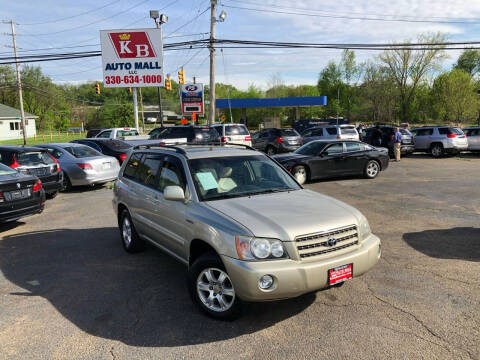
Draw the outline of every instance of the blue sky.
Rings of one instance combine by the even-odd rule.
[[[382,0],[263,0],[219,0],[218,12],[225,9],[228,15],[226,21],[217,25],[217,38],[277,41],[357,43],[390,42],[416,38],[419,34],[427,32],[442,32],[448,34],[450,41],[474,41],[480,38],[480,1],[440,0],[396,0],[391,2]],[[154,27],[153,21],[148,16],[149,9],[158,9],[169,16],[169,22],[164,27],[165,42],[179,41],[205,38],[209,29],[209,11],[200,14],[209,7],[210,0],[85,0],[80,2],[45,0],[41,1],[23,0],[12,1],[2,0],[1,20],[13,20],[18,24],[16,28],[18,45],[22,50],[68,46],[83,46],[75,49],[50,50],[51,52],[68,51],[99,50],[99,29],[128,29]],[[341,50],[315,49],[225,49],[223,53],[217,52],[217,81],[231,84],[244,89],[251,83],[265,89],[274,74],[279,74],[286,84],[315,84],[319,73],[329,60],[338,60]],[[101,58],[91,58],[39,63],[45,73],[51,76],[55,82],[77,82],[101,80]],[[208,83],[208,49],[186,50],[165,53],[165,72],[171,72],[179,66],[189,61],[185,68],[187,79],[197,76],[198,81]],[[433,20],[439,22],[398,22],[345,19],[344,16],[391,19],[396,18],[407,18],[411,20]],[[5,57],[11,50],[11,37],[3,34],[0,37],[0,53]],[[357,61],[362,62],[374,57],[379,53],[370,51],[356,51]],[[297,16],[278,12],[301,12],[310,14],[314,12],[322,16]],[[449,60],[444,63],[447,69],[460,53],[451,51]],[[234,8],[235,6],[262,9],[267,11],[251,11]],[[474,24],[450,23],[458,19],[468,21],[479,21]],[[9,25],[1,24],[0,33],[10,32]],[[80,14],[99,8],[104,8],[81,15]]]

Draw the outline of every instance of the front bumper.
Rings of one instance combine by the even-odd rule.
[[[380,258],[380,239],[372,234],[363,241],[358,249],[341,255],[313,262],[305,262],[288,259],[257,262],[234,259],[223,255],[222,260],[233,283],[237,296],[246,301],[264,301],[296,297],[301,295],[328,287],[328,270],[343,265],[353,263],[353,278],[362,275],[374,266]],[[261,290],[258,286],[259,277],[268,274],[274,278],[274,284],[270,290]]]

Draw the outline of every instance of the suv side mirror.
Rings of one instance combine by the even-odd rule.
[[[164,189],[163,193],[165,200],[176,201],[185,201],[185,194],[183,190],[180,186],[174,185],[176,186],[168,186]]]

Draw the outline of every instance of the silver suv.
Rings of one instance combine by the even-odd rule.
[[[263,301],[294,297],[324,288],[341,285],[345,281],[361,275],[373,267],[380,257],[380,239],[372,234],[367,220],[358,210],[333,198],[302,188],[287,171],[263,153],[241,146],[150,146],[135,147],[123,165],[114,187],[113,207],[117,215],[123,245],[126,251],[134,253],[143,250],[146,242],[152,243],[187,266],[190,291],[194,301],[204,312],[216,318],[231,319],[239,315],[243,301]]]
[[[359,135],[354,125],[326,125],[307,129],[303,133],[302,131],[303,143],[307,143],[311,141],[318,140],[332,140],[336,139],[347,140],[354,140],[359,141]]]
[[[467,138],[460,128],[443,126],[439,126],[435,127],[424,127],[411,130],[415,139],[415,151],[419,151],[430,152],[433,157],[440,157],[447,153],[453,154],[468,150],[468,145]]]

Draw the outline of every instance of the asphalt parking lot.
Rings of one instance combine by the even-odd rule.
[[[143,253],[129,256],[122,248],[111,203],[112,192],[108,187],[76,190],[48,202],[44,213],[0,228],[0,359],[174,359],[178,358],[341,359],[347,358],[370,359],[480,359],[480,156],[467,155],[436,160],[424,155],[416,155],[396,163],[374,180],[351,178],[326,181],[308,184],[308,188],[333,196],[358,208],[369,218],[372,230],[382,239],[383,258],[369,273],[342,286],[287,301],[249,304],[244,317],[234,322],[219,322],[201,315],[191,302],[186,288],[184,266],[152,247]]]

